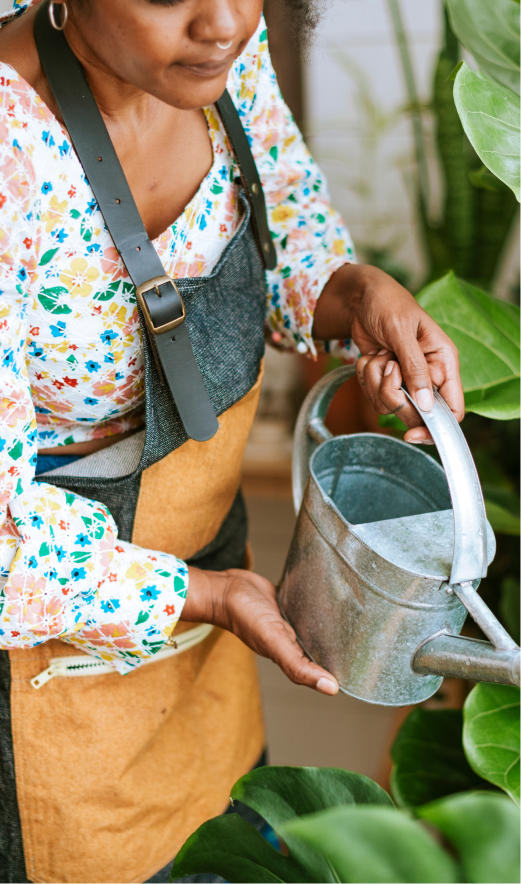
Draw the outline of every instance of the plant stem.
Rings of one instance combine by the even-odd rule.
[[[411,111],[411,116],[420,189],[420,193],[426,210],[428,213],[430,189],[428,169],[424,137],[422,116],[410,54],[400,6],[399,0],[387,0],[388,5],[394,29],[406,85]]]

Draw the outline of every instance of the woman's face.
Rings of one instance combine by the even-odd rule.
[[[262,0],[68,0],[69,17],[66,34],[79,58],[110,72],[119,80],[153,95],[169,105],[186,110],[208,106],[217,100],[225,89],[228,72],[233,61],[243,50],[257,28],[262,10]],[[55,5],[57,19],[61,11],[57,8],[59,1]]]

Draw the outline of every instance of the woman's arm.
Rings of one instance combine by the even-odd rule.
[[[357,375],[363,391],[380,414],[396,413],[409,429],[404,438],[413,443],[430,442],[430,435],[413,406],[409,404],[400,388],[403,379],[409,392],[423,411],[429,411],[433,405],[432,386],[436,386],[459,421],[464,417],[464,401],[459,369],[457,348],[448,337],[418,304],[409,292],[387,274],[371,266],[346,264],[331,276],[317,302],[314,315],[313,334],[320,339],[351,337],[362,354],[357,363]]]

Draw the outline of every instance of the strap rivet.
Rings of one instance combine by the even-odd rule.
[[[252,192],[253,194],[257,194],[259,191],[258,185],[255,183],[253,183],[251,187]]]
[[[102,161],[102,157],[100,156],[96,159],[98,159],[98,162],[101,162]]]
[[[265,242],[264,245],[264,249],[267,254],[270,250],[270,244],[269,242]]]
[[[118,198],[115,199],[117,200],[115,200],[117,204],[120,204],[121,202],[122,201]]]

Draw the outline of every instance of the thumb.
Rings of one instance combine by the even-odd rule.
[[[427,412],[432,409],[434,402],[431,378],[428,365],[422,350],[417,341],[409,335],[406,343],[395,343],[394,350],[400,365],[401,372],[408,391],[420,409]]]

